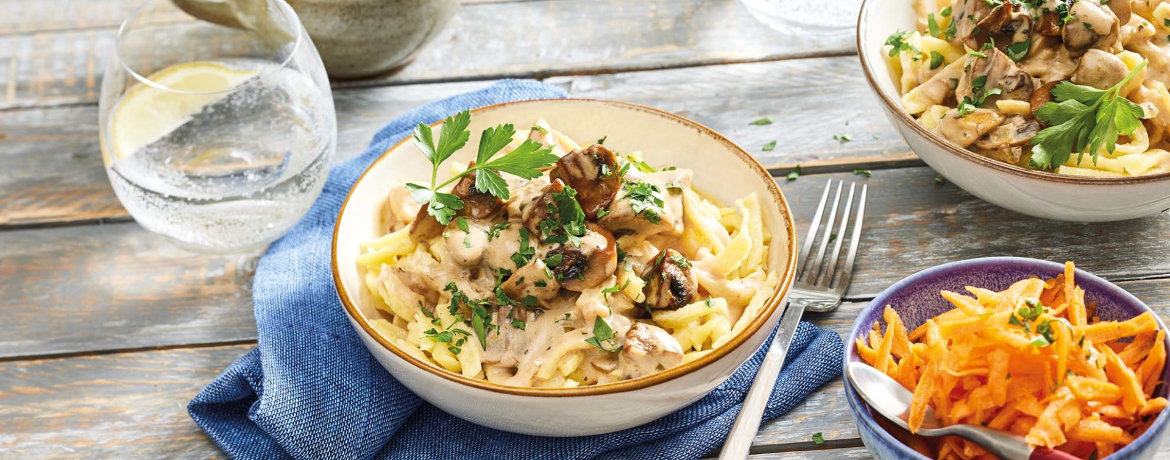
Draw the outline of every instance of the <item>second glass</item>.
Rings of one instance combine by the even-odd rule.
[[[114,190],[125,208],[146,229],[169,237],[183,247],[202,252],[232,253],[259,248],[280,237],[299,221],[321,192],[336,145],[336,121],[330,88],[320,57],[291,7],[282,0],[253,1],[247,20],[223,25],[193,20],[166,0],[151,0],[122,24],[103,82],[100,103],[100,128],[103,159]]]

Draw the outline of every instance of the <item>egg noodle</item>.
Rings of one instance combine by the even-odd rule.
[[[464,186],[464,208],[445,228],[424,212],[403,185],[391,189],[381,216],[386,235],[362,243],[359,259],[370,300],[383,317],[370,319],[372,327],[395,346],[424,362],[470,378],[523,387],[571,387],[600,384],[639,377],[692,361],[727,343],[756,317],[778,283],[778,275],[767,266],[770,237],[763,225],[759,199],[754,193],[735,201],[734,207],[721,207],[691,189],[692,170],[646,165],[639,152],[615,153],[598,144],[584,148],[540,119],[530,130],[517,130],[505,153],[531,138],[561,158],[552,169],[531,180],[506,176],[509,200],[476,208],[485,194]],[[462,182],[451,191],[459,196]]]
[[[1120,177],[1170,172],[1170,91],[1170,3],[1139,0],[913,0],[918,30],[894,32],[882,52],[901,95],[901,105],[924,127],[973,152],[1022,167],[1048,170],[1065,175],[1093,177]],[[1076,101],[1054,100],[1054,95],[1069,96],[1055,85],[1062,82],[1102,91],[1116,86],[1117,101],[1105,96],[1104,109],[1070,121],[1085,106]],[[1036,157],[1037,146],[1045,144],[1050,153]],[[1114,107],[1120,107],[1116,126],[1111,126]],[[1109,136],[1116,138],[1116,148],[1109,148]],[[1053,107],[1040,111],[1047,101]]]
[[[1126,321],[1102,321],[1095,317],[1095,305],[1085,303],[1085,292],[1075,284],[1073,263],[1068,262],[1063,275],[1047,280],[1032,278],[1019,281],[1000,293],[976,287],[966,287],[974,298],[944,290],[940,294],[955,306],[911,331],[890,305],[884,311],[885,333],[876,321],[867,336],[858,338],[855,345],[860,358],[914,392],[909,415],[910,432],[916,432],[923,423],[926,408],[930,406],[943,425],[964,424],[980,425],[1025,436],[1027,444],[1059,449],[1086,459],[1106,457],[1140,436],[1167,405],[1167,399],[1153,396],[1161,381],[1166,357],[1165,334],[1149,311]],[[912,448],[932,458],[951,459],[992,458],[975,443],[956,437],[929,439],[905,435],[904,431],[890,430]]]

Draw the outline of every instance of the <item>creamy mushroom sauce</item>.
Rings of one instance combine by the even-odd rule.
[[[753,194],[736,201],[734,207],[722,208],[697,194],[691,187],[692,170],[646,165],[637,152],[622,155],[599,144],[583,147],[539,120],[531,130],[519,130],[509,151],[527,137],[550,146],[561,159],[542,176],[531,180],[506,175],[511,196],[506,204],[474,189],[474,174],[461,179],[451,191],[467,202],[459,217],[444,228],[416,204],[403,186],[391,189],[381,216],[387,235],[363,245],[368,293],[383,317],[371,319],[372,326],[390,342],[426,362],[471,378],[520,387],[569,387],[607,383],[649,375],[695,359],[730,341],[758,314],[779,280],[767,265],[770,238],[763,228],[758,196]],[[584,232],[573,241],[556,242],[566,231],[560,210],[579,206],[584,216]]]
[[[1144,59],[1149,63],[1118,92],[1144,110],[1142,125],[1132,136],[1121,136],[1115,153],[1102,152],[1097,161],[1074,154],[1063,165],[1052,165],[1055,172],[1069,175],[1113,177],[1170,172],[1167,131],[1170,116],[1170,0],[915,0],[914,8],[918,18],[918,30],[892,36],[883,51],[892,74],[902,93],[902,106],[924,126],[961,147],[997,160],[1036,170],[1031,160],[1032,140],[1044,126],[1033,113],[1051,98],[1051,90],[1061,80],[1105,90],[1117,84]],[[975,104],[963,107],[964,99]]]

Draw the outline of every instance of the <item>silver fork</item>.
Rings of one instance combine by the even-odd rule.
[[[788,298],[788,304],[775,337],[756,375],[739,414],[720,453],[719,460],[737,460],[746,458],[759,427],[763,413],[785,360],[788,350],[804,311],[827,312],[836,309],[840,304],[850,280],[861,233],[867,190],[866,184],[861,187],[848,251],[839,276],[833,281],[844,237],[849,226],[856,184],[850,184],[837,232],[832,232],[837,216],[844,184],[839,180],[835,193],[815,257],[809,257],[826,209],[826,203],[833,185],[831,179],[827,184],[806,236],[806,240],[799,252],[796,278]],[[824,257],[830,242],[833,246],[831,257]]]

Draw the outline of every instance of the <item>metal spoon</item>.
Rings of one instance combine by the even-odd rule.
[[[1076,460],[1080,458],[1064,452],[1044,447],[1033,447],[1026,443],[1024,438],[1011,433],[974,425],[960,424],[945,426],[937,418],[929,405],[926,409],[924,420],[916,435],[934,437],[951,435],[970,440],[989,452],[1003,460]],[[846,369],[846,373],[855,390],[875,411],[904,429],[909,429],[908,422],[911,402],[913,394],[887,375],[868,365],[860,362],[851,362]]]

